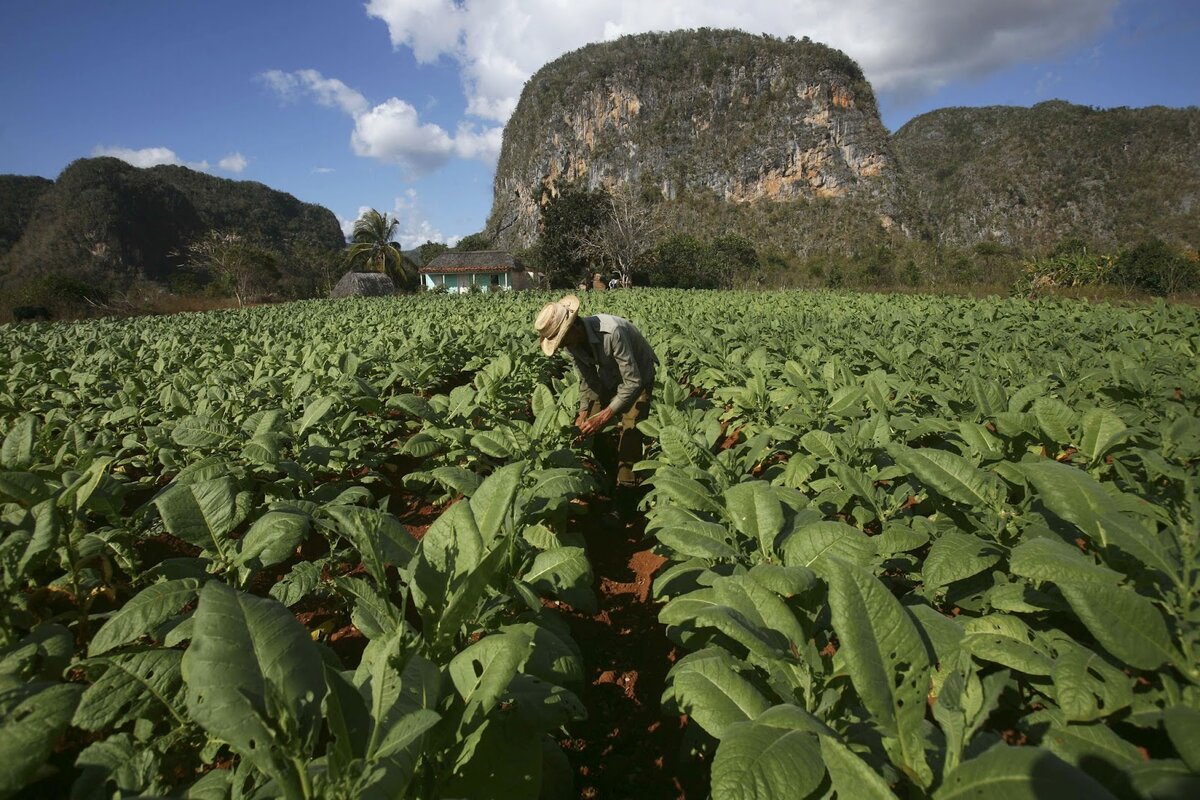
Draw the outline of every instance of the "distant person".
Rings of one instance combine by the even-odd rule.
[[[600,273],[594,273],[592,277],[592,290],[597,291],[602,291],[607,289],[607,286]]]
[[[644,437],[635,425],[648,416],[658,359],[640,331],[627,319],[607,314],[578,317],[579,298],[569,294],[558,301],[545,305],[534,320],[542,352],[551,357],[560,346],[567,349],[579,374],[580,406],[575,423],[584,437],[595,436],[594,447],[602,464],[612,473],[615,461],[615,487],[623,511],[631,511],[637,499],[634,489],[640,481],[632,466],[643,459]],[[615,418],[617,422],[613,436],[603,429]]]

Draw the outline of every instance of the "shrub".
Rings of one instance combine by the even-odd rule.
[[[1120,253],[1115,260],[1113,274],[1114,282],[1128,289],[1137,289],[1162,295],[1184,292],[1200,287],[1200,271],[1195,263],[1178,250],[1159,239],[1155,238],[1137,245]]]
[[[1014,293],[1032,295],[1053,288],[1092,286],[1110,283],[1113,276],[1114,260],[1111,256],[1091,254],[1081,242],[1079,246],[1057,247],[1049,257],[1030,260],[1023,263],[1021,274],[1014,286]]]
[[[713,255],[721,262],[736,272],[753,272],[758,270],[761,265],[757,251],[752,242],[744,237],[734,234],[729,234],[715,238],[712,242],[711,247]]]
[[[104,288],[94,283],[90,283],[70,274],[59,272],[53,272],[29,279],[19,293],[25,305],[49,307],[57,312],[56,316],[68,316],[82,311],[96,305],[103,305],[108,300],[108,293]]]
[[[713,262],[713,253],[709,246],[692,236],[685,234],[675,234],[659,242],[651,254],[649,273],[651,283],[656,286],[682,288],[716,288],[718,284]]]

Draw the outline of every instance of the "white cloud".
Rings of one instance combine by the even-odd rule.
[[[419,62],[428,63],[445,56],[458,62],[470,115],[505,123],[515,106],[524,82],[542,65],[587,43],[645,31],[703,27],[736,28],[751,32],[810,38],[843,50],[860,64],[877,90],[906,98],[928,93],[954,79],[981,76],[1012,65],[1054,56],[1087,40],[1109,24],[1117,0],[816,0],[782,3],[777,0],[704,0],[636,2],[629,0],[590,0],[586,3],[540,0],[368,0],[367,13],[386,22],[393,45],[410,47]]]
[[[337,79],[327,78],[312,69],[289,73],[272,70],[259,75],[263,82],[285,100],[295,99],[299,94],[306,93],[322,105],[338,107],[355,120],[350,144],[356,154],[400,166],[410,178],[433,172],[454,157],[477,159],[490,165],[495,163],[500,149],[503,129],[499,126],[478,127],[462,123],[453,135],[439,125],[423,122],[413,105],[395,96],[372,108],[364,96]]]
[[[355,116],[364,112],[369,108],[369,103],[363,95],[338,79],[326,78],[316,70],[306,69],[289,73],[278,70],[270,70],[260,74],[258,78],[284,100],[295,100],[299,94],[307,94],[323,106],[339,108],[346,113]]]
[[[454,141],[440,126],[420,122],[415,108],[403,100],[392,98],[355,118],[355,127],[352,136],[352,146],[356,154],[398,164],[415,174],[431,172],[449,159],[454,152]]]
[[[493,165],[497,158],[502,144],[503,126],[492,126],[481,129],[465,124],[460,124],[454,138],[455,153],[464,158],[474,158]]]
[[[234,152],[221,159],[218,163],[218,167],[225,171],[237,174],[241,173],[248,166],[248,159],[239,152]]]
[[[428,241],[443,242],[453,246],[462,236],[446,236],[429,222],[420,203],[415,189],[408,188],[402,196],[395,198],[392,212],[399,223],[396,239],[404,250],[416,248]]]
[[[336,215],[345,239],[349,241],[352,235],[355,222],[367,211],[371,208],[367,206],[360,206],[356,215],[352,218],[343,218],[340,214]]]
[[[388,213],[399,222],[394,240],[405,250],[411,250],[429,241],[440,242],[453,246],[461,239],[461,235],[446,236],[428,220],[422,207],[415,189],[409,188],[400,196],[394,198],[393,207]],[[348,241],[353,231],[354,223],[366,212],[372,209],[367,206],[361,206],[354,219],[338,218],[343,232]]]
[[[164,147],[152,147],[137,149],[115,146],[105,146],[97,145],[92,152],[93,157],[108,156],[118,158],[136,167],[143,168],[161,165],[175,165],[184,166],[198,170],[208,170],[210,166],[207,161],[193,162],[185,162],[171,149]]]
[[[314,174],[331,174],[337,171],[333,168],[325,167],[315,167],[310,171]]]

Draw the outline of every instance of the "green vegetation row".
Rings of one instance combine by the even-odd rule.
[[[658,452],[639,467],[650,479],[649,526],[672,563],[654,582],[669,635],[688,652],[671,670],[663,706],[686,713],[709,733],[713,798],[1052,796],[1136,798],[1190,796],[1200,785],[1200,497],[1196,481],[1200,444],[1200,321],[1194,310],[1161,304],[1137,311],[1044,302],[764,294],[689,304],[660,315],[656,341],[669,352],[662,399],[643,428],[658,439]]]
[[[526,305],[484,307],[445,299],[434,315],[428,300],[314,303],[250,311],[0,329],[0,566],[0,797],[24,791],[58,796],[365,797],[562,796],[572,777],[564,755],[548,734],[581,715],[582,658],[559,615],[542,597],[593,607],[591,569],[580,540],[566,529],[573,499],[591,495],[594,473],[569,446],[578,393],[530,341]],[[417,542],[400,520],[414,510],[441,507],[455,499]],[[486,310],[493,326],[472,324]]]

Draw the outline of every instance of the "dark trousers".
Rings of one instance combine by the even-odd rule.
[[[640,482],[640,476],[633,471],[633,466],[644,459],[645,436],[636,428],[637,422],[648,417],[651,399],[649,391],[643,391],[627,411],[618,418],[615,426],[607,427],[593,438],[593,451],[600,463],[610,475],[615,475],[616,487],[636,487]],[[608,402],[592,401],[588,411],[589,417],[597,414],[607,406]]]

